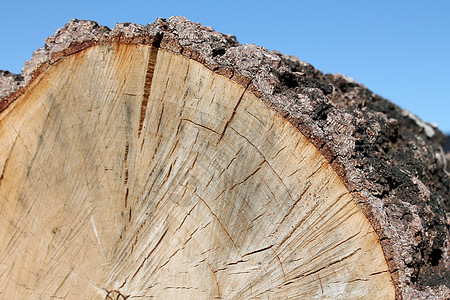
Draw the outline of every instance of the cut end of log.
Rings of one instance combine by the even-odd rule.
[[[392,138],[404,134],[393,129],[399,123],[380,111],[386,100],[377,98],[370,110],[345,108],[344,99],[357,102],[363,97],[345,98],[344,94],[362,92],[365,88],[338,75],[323,75],[304,62],[254,46],[240,46],[233,37],[220,34],[179,17],[167,21],[160,19],[151,25],[119,24],[112,31],[91,22],[73,20],[46,41],[53,46],[38,55],[44,58],[23,74],[27,85],[11,94],[10,79],[4,80],[4,108],[0,115],[0,229],[2,240],[0,274],[0,290],[5,298],[125,299],[140,298],[264,299],[269,298],[390,299],[429,295],[445,298],[449,291],[446,275],[448,232],[446,225],[445,173],[431,191],[425,175],[413,174],[400,160],[399,178],[390,178],[391,151],[382,157],[369,147],[386,147],[381,138],[388,138],[393,149],[402,146]],[[422,247],[422,255],[430,259],[428,263],[421,257],[408,261],[416,254],[414,247]],[[435,280],[424,281],[421,271],[434,272]],[[416,232],[435,235],[408,240]],[[441,227],[433,230],[428,223],[431,217]],[[419,208],[431,208],[431,214],[418,212]],[[371,124],[364,132],[357,124]],[[407,181],[410,194],[404,193]],[[383,170],[376,178],[374,171]],[[365,138],[369,144],[359,144]]]

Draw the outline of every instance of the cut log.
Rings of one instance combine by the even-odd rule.
[[[445,268],[448,263],[446,243],[437,241],[448,234],[443,203],[432,207],[439,235],[426,227],[429,220],[415,212],[430,197],[429,186],[413,174],[385,179],[390,190],[381,196],[375,193],[383,184],[369,177],[368,173],[352,171],[356,161],[357,131],[351,125],[368,119],[396,123],[380,112],[344,109],[338,102],[343,98],[338,83],[346,78],[325,77],[303,62],[253,46],[240,46],[232,37],[222,35],[181,18],[159,20],[147,27],[120,23],[111,33],[92,22],[74,20],[47,41],[47,52],[40,51],[24,71],[25,83],[11,79],[13,86],[23,86],[5,98],[0,116],[0,230],[1,234],[0,297],[7,299],[176,299],[181,298],[222,299],[312,299],[397,299],[422,295],[447,296],[449,291]],[[409,247],[418,246],[422,240],[404,242],[412,231],[402,227],[406,222],[419,231],[434,234],[434,257],[424,246],[422,253],[436,260],[419,265],[422,270],[433,270],[440,279],[419,288],[420,274],[407,274],[423,257],[407,261],[414,253]],[[396,222],[379,211],[400,212],[408,205],[387,206],[385,196],[393,202],[404,196],[398,186],[409,182],[421,188],[421,200],[408,206],[411,214]],[[376,138],[363,145],[373,151],[386,146],[378,139],[383,129],[373,124],[362,138]],[[449,201],[442,195],[446,180],[432,190],[435,201]],[[420,195],[413,190],[404,197]],[[370,155],[365,163],[375,165]],[[379,157],[379,161],[390,163],[388,158]]]

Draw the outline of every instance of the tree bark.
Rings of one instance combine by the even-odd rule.
[[[441,146],[444,134],[343,75],[326,75],[298,59],[252,45],[239,45],[233,36],[224,35],[178,16],[145,26],[123,23],[110,30],[90,21],[73,20],[46,40],[46,46],[38,50],[19,77],[3,71],[0,83],[0,157],[1,235],[0,295],[6,299],[61,297],[67,299],[224,298],[249,299],[284,298],[375,299],[408,299],[433,296],[444,299],[449,296],[448,280],[449,200],[449,176],[445,169],[447,162]]]

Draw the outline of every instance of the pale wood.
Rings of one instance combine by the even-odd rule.
[[[67,57],[41,74],[21,97],[0,114],[0,258],[0,299],[105,299],[122,295],[131,299],[214,299],[313,299],[395,299],[394,287],[378,237],[337,174],[318,150],[293,126],[244,87],[209,70],[199,63],[168,51],[143,45],[128,45],[115,43],[92,47]]]

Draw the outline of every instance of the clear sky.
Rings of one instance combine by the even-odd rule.
[[[92,0],[62,1],[0,0],[0,39],[0,68],[19,73],[24,61],[30,59],[32,52],[43,45],[44,39],[73,18],[94,20],[112,28],[116,22],[152,23],[157,17],[167,18],[174,15],[181,15],[221,32],[236,35],[239,43],[252,43],[298,57],[326,73],[341,73],[354,78],[378,94],[409,110],[426,121],[436,123],[445,133],[450,133],[450,18],[450,0],[357,0],[237,1],[203,1],[187,0],[181,1],[159,0],[136,1],[130,0],[115,1]]]

